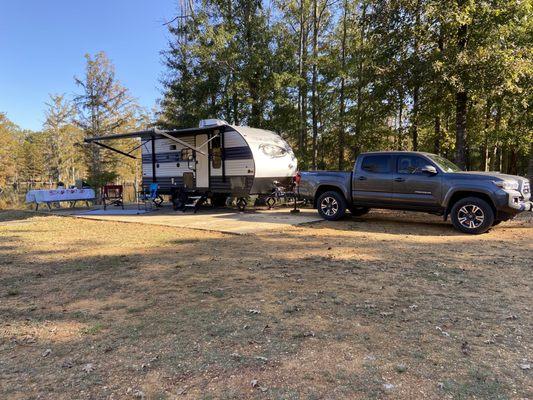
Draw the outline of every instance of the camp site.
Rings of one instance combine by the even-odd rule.
[[[532,397],[533,301],[531,297],[533,262],[533,135],[531,116],[531,6],[529,2],[304,0],[298,1],[108,1],[76,2],[6,2],[0,17],[0,181],[0,399],[362,399],[528,399]]]

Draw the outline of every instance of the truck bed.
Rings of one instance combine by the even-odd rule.
[[[299,187],[299,197],[311,200],[314,198],[317,186],[323,187],[329,185],[336,188],[341,188],[346,199],[351,199],[351,193],[352,171],[301,171],[300,173],[301,179]]]

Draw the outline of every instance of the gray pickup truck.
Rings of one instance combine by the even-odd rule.
[[[466,233],[477,234],[485,232],[498,223],[512,218],[522,211],[532,211],[533,204],[530,200],[530,182],[525,178],[493,172],[465,172],[448,160],[438,155],[420,152],[373,152],[359,155],[352,172],[332,171],[314,171],[300,172],[297,178],[299,197],[312,201],[322,217],[328,220],[336,220],[344,216],[348,208],[353,215],[361,216],[373,208],[395,209],[427,212],[442,215],[446,221],[449,214],[455,228]]]

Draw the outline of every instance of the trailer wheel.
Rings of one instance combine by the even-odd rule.
[[[345,215],[346,209],[346,202],[343,195],[336,191],[329,191],[322,194],[319,198],[317,202],[317,206],[319,214],[326,220],[337,220],[341,218]]]
[[[226,201],[228,196],[227,194],[223,194],[217,193],[218,194],[213,194],[211,198],[211,202],[214,207],[223,207],[226,205]]]
[[[245,210],[247,203],[246,199],[245,199],[241,197],[237,200],[236,204],[239,211],[242,212]]]
[[[176,199],[172,199],[172,202],[173,210],[176,211],[183,209],[184,205],[184,203],[178,198],[174,198]]]

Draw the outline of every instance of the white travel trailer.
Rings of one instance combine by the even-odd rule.
[[[148,188],[153,183],[158,183],[158,194],[174,195],[178,190],[184,189],[189,193],[210,197],[215,204],[220,204],[229,196],[240,198],[250,195],[265,195],[271,193],[276,180],[282,186],[290,186],[297,169],[297,160],[290,146],[277,134],[268,130],[230,125],[221,120],[202,120],[198,128],[174,130],[163,130],[155,129],[137,132],[102,136],[85,139],[86,143],[93,143],[133,158],[132,155],[113,148],[101,142],[129,138],[140,138],[141,142],[138,147],[142,147],[142,186]]]

